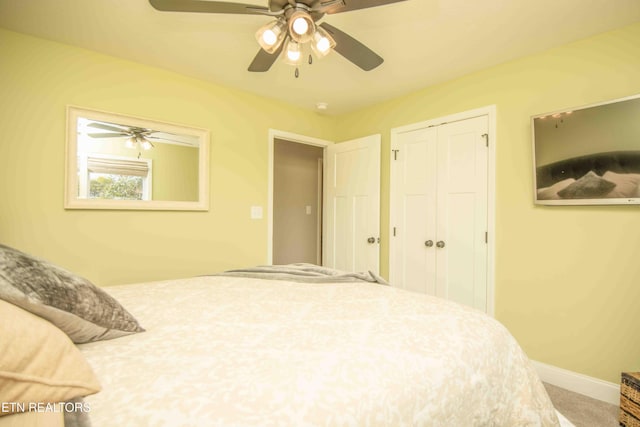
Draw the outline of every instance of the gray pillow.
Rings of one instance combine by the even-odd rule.
[[[64,332],[76,343],[82,343],[113,338],[144,331],[135,318],[111,296],[87,280],[57,266],[14,249],[0,244],[0,298],[48,320]]]
[[[595,172],[590,171],[579,179],[557,193],[561,197],[567,199],[577,199],[602,197],[611,191],[616,185],[615,183],[606,180],[599,176]]]

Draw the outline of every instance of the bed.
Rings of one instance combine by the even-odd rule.
[[[610,152],[598,153],[571,158],[536,168],[536,199],[540,201],[545,200],[580,199],[619,199],[640,198],[640,151],[616,151]]]
[[[560,421],[542,384],[526,355],[503,325],[479,311],[441,299],[398,289],[369,274],[349,274],[309,265],[293,265],[278,269],[250,270],[175,280],[91,289],[110,304],[117,302],[123,309],[110,316],[120,326],[106,327],[85,315],[83,328],[65,326],[80,343],[75,346],[96,375],[100,390],[77,391],[94,427],[121,425],[137,426],[558,426]],[[0,296],[28,312],[26,305],[41,305],[46,298],[22,299],[8,295],[0,273]],[[75,291],[80,291],[79,279],[72,275]],[[58,268],[55,277],[68,273]],[[102,318],[110,317],[109,310],[103,310]]]

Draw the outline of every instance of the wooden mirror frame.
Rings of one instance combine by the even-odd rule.
[[[210,135],[208,130],[108,112],[94,110],[73,106],[67,106],[67,123],[65,185],[65,194],[64,205],[65,209],[97,209],[120,210],[168,210],[191,211],[207,211],[209,207],[209,153]],[[162,132],[198,137],[199,142],[198,165],[198,199],[194,201],[140,200],[126,200],[92,199],[78,197],[78,136],[77,125],[79,117],[94,120],[152,129]]]

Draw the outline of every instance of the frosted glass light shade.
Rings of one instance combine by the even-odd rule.
[[[315,32],[313,35],[313,39],[311,45],[312,49],[317,56],[321,58],[329,54],[336,45],[335,40],[331,37],[327,31],[320,27],[317,27]]]
[[[302,45],[294,40],[292,39],[288,39],[285,46],[283,50],[283,54],[282,58],[285,63],[292,65],[297,65],[301,63],[302,57]]]
[[[149,141],[143,137],[139,136],[141,137],[137,137],[138,143],[139,141],[141,145],[144,150],[150,150],[153,146],[153,144]]]
[[[289,33],[292,39],[299,43],[304,43],[312,39],[316,27],[312,18],[305,10],[295,10],[289,18],[288,23]]]
[[[285,23],[279,20],[275,20],[261,27],[256,33],[256,38],[261,48],[272,55],[280,46],[286,35],[286,27]]]

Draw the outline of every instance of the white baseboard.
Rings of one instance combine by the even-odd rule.
[[[559,387],[599,400],[615,405],[619,405],[620,401],[620,385],[605,381],[592,377],[539,362],[532,361],[542,381],[550,384]]]

